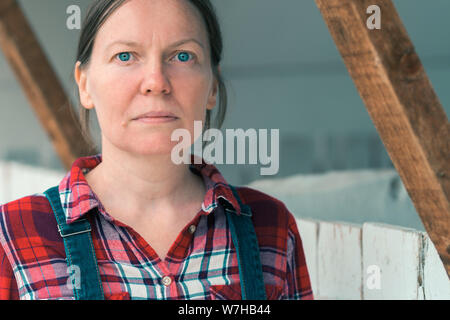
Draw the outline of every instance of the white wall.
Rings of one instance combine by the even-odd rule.
[[[62,171],[58,171],[39,167],[35,167],[20,163],[0,161],[0,204],[15,200],[25,196],[43,192],[48,188],[59,184],[66,172]]]
[[[417,229],[421,231],[426,231],[420,218],[397,172],[392,169],[362,169],[358,170],[332,171],[320,174],[299,174],[284,178],[274,179],[261,179],[253,182],[248,185],[271,195],[283,201],[291,212],[295,212],[299,218],[307,218],[328,221],[343,221],[361,224],[368,222],[384,223]]]

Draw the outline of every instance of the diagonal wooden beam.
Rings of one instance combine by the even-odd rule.
[[[404,26],[391,0],[315,0],[359,93],[393,163],[401,178],[430,238],[433,242],[449,275],[450,270],[450,126],[447,116],[436,95]],[[367,8],[375,3],[381,10],[381,29],[368,30],[366,22],[370,15],[366,13]]]
[[[0,0],[0,44],[5,56],[12,68],[37,116],[47,133],[65,167],[70,168],[74,160],[79,157],[87,154],[88,150],[87,145],[81,134],[78,118],[72,116],[70,102],[46,57],[16,0]]]

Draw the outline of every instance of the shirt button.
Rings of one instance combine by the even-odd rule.
[[[169,286],[171,284],[172,280],[169,276],[166,276],[162,278],[162,282],[165,286]]]
[[[196,230],[196,226],[194,225],[189,226],[189,229],[188,229],[191,234],[193,234]]]

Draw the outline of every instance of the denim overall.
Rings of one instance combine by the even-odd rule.
[[[74,295],[76,300],[104,300],[103,290],[91,236],[90,234],[91,226],[87,219],[80,219],[70,224],[66,224],[65,216],[61,204],[57,185],[45,191],[44,193],[50,202],[58,225],[58,230],[64,242],[68,270],[78,269],[80,276],[78,285],[73,284]],[[230,227],[233,244],[236,248],[239,270],[242,300],[266,300],[266,295],[258,244],[256,235],[251,218],[252,214],[250,207],[242,203],[240,198],[234,187],[230,185],[234,195],[241,207],[241,215],[236,215],[234,211],[225,207],[226,216]]]

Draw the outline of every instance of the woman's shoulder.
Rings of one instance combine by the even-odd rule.
[[[243,203],[250,206],[255,221],[261,221],[262,224],[267,225],[271,224],[275,226],[288,227],[295,219],[293,215],[282,201],[262,191],[246,186],[237,186],[236,189]]]
[[[0,205],[0,245],[8,252],[14,252],[44,247],[58,240],[57,224],[50,204],[44,193],[35,193],[37,194],[28,195]]]
[[[0,205],[0,223],[3,232],[7,229],[16,228],[21,225],[25,232],[25,229],[28,225],[46,223],[46,217],[53,217],[53,212],[49,202],[44,193],[35,193],[35,194],[24,196]]]
[[[237,190],[239,195],[245,204],[261,202],[270,202],[274,204],[274,205],[283,206],[283,202],[273,196],[259,190],[246,186],[234,186],[236,190]]]
[[[31,212],[35,210],[39,211],[43,209],[51,209],[50,203],[44,193],[37,193],[25,196],[24,196],[2,204],[0,204],[1,211],[11,214],[21,214]]]

